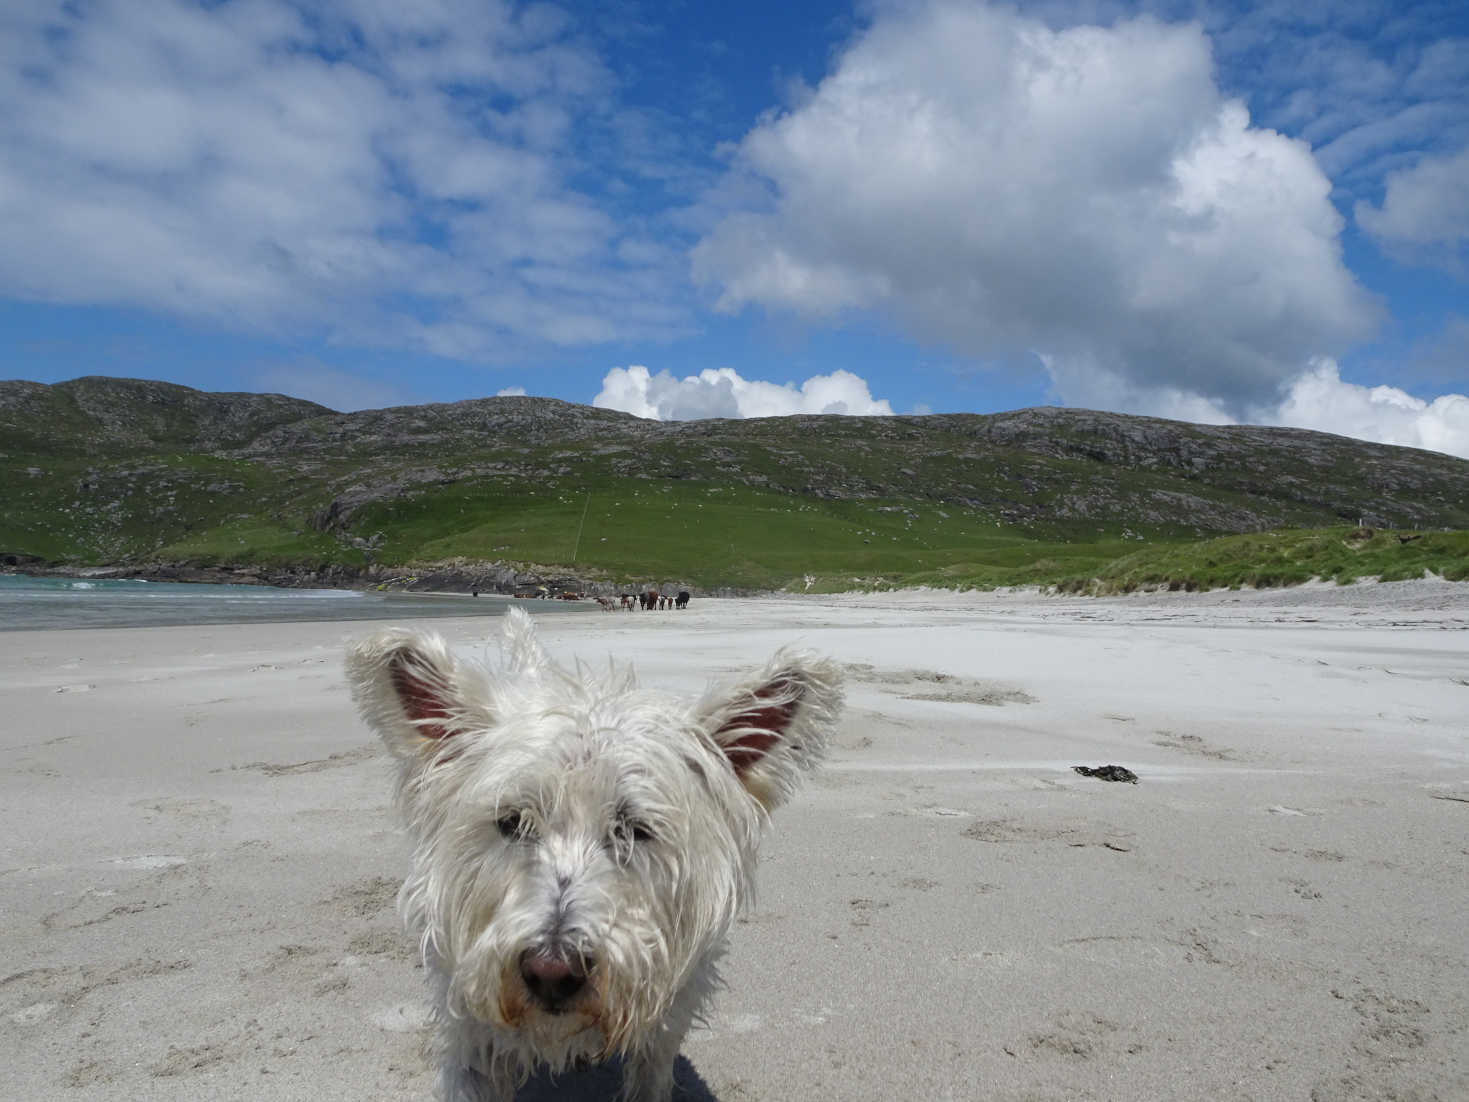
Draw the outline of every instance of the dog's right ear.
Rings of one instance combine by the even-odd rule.
[[[395,628],[359,640],[349,648],[346,665],[353,698],[365,722],[381,736],[391,751],[401,758],[416,760],[443,747],[444,741],[468,727],[460,668],[441,636]]]
[[[696,707],[700,725],[723,754],[743,787],[769,812],[786,801],[803,775],[812,771],[824,757],[828,738],[842,705],[841,672],[834,662],[799,652],[779,651],[766,666],[733,686],[713,688]]]

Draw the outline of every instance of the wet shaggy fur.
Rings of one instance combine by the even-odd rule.
[[[348,654],[348,673],[356,705],[398,761],[397,801],[415,844],[413,866],[400,894],[400,906],[421,947],[432,989],[440,1096],[447,1102],[507,1102],[530,1073],[620,1057],[627,1102],[668,1102],[678,1047],[718,985],[716,966],[730,923],[751,894],[757,846],[770,813],[820,761],[841,704],[840,677],[833,662],[784,650],[741,679],[687,699],[640,689],[630,669],[566,670],[551,660],[537,641],[529,615],[512,608],[505,618],[502,670],[461,662],[437,635],[394,629],[357,641]]]

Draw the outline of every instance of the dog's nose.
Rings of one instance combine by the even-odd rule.
[[[520,966],[521,976],[530,994],[543,1009],[552,1014],[559,1014],[586,984],[588,967],[577,954],[564,955],[543,950],[527,950],[521,957]]]

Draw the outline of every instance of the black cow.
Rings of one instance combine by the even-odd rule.
[[[687,607],[690,599],[690,593],[685,590],[681,590],[677,595],[675,604],[677,609],[683,609]]]

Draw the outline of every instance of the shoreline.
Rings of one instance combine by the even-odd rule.
[[[560,661],[634,662],[642,685],[691,693],[790,644],[827,654],[846,668],[848,705],[825,769],[774,818],[762,851],[757,902],[732,929],[725,990],[682,1053],[718,1102],[915,1097],[1143,1099],[1469,1097],[1469,960],[1469,739],[1468,586],[1415,582],[1286,590],[1091,598],[929,591],[701,600],[674,616],[538,616],[541,638]],[[0,1014],[10,1039],[12,1092],[42,1102],[219,1097],[419,1100],[429,1092],[422,971],[393,907],[409,853],[391,809],[387,754],[355,718],[340,671],[346,641],[375,627],[362,621],[28,632],[23,645],[0,649],[0,896]],[[494,654],[496,622],[472,617],[425,622],[467,660]],[[1137,786],[1080,777],[1070,768],[1117,763],[1138,774]],[[600,1097],[568,1086],[565,1099]]]
[[[135,580],[197,584],[247,585],[281,589],[333,589],[374,592],[441,593],[469,596],[475,591],[507,597],[532,596],[538,589],[554,594],[576,592],[584,599],[639,591],[601,579],[581,577],[565,570],[530,566],[522,569],[495,562],[472,568],[439,563],[391,568],[376,566],[358,567],[333,564],[318,568],[302,565],[281,566],[162,564],[83,566],[16,561],[0,566],[0,574],[109,580]],[[702,596],[746,596],[754,595],[728,586],[703,591],[684,581],[667,580],[648,584],[669,594],[685,588]]]
[[[535,568],[522,572],[499,563],[476,569],[449,568],[445,563],[391,570],[333,565],[319,569],[307,567],[203,566],[189,564],[80,566],[12,562],[0,568],[0,575],[212,584],[247,585],[278,589],[316,589],[468,596],[475,590],[488,595],[528,597],[536,589],[579,592],[583,599],[616,595],[630,589],[603,580],[582,578]],[[1049,599],[1120,600],[1165,595],[1182,599],[1220,594],[1297,593],[1323,588],[1344,591],[1364,586],[1409,586],[1423,584],[1459,587],[1469,594],[1469,581],[1450,581],[1435,574],[1421,578],[1388,582],[1367,575],[1345,584],[1317,577],[1296,584],[1280,586],[1196,589],[1164,585],[1138,588],[1126,593],[1063,592],[1045,585],[1004,586],[991,589],[920,587],[839,590],[821,594],[790,590],[746,590],[735,587],[702,588],[680,580],[651,584],[662,591],[685,589],[702,598],[769,599],[817,599],[859,595],[881,598],[927,593],[974,594],[989,597],[1029,594]]]
[[[13,563],[0,571],[34,577],[63,577],[87,579],[164,581],[185,584],[233,584],[285,589],[299,588],[429,592],[428,586],[461,585],[465,596],[474,588],[507,596],[514,595],[515,582],[502,592],[494,587],[504,584],[504,569],[497,566],[478,570],[454,570],[438,565],[422,571],[409,567],[389,571],[371,567],[362,568],[332,564],[320,568],[298,565],[272,567],[247,565],[207,566],[192,564],[156,564],[81,566],[58,564]],[[524,585],[544,585],[538,580]]]
[[[800,617],[868,608],[921,612],[937,618],[1085,619],[1098,622],[1213,623],[1217,626],[1276,623],[1318,623],[1325,627],[1377,624],[1387,626],[1432,625],[1444,630],[1469,629],[1469,585],[1434,577],[1407,581],[1360,580],[1349,585],[1315,581],[1291,587],[1196,590],[1157,589],[1093,596],[1033,587],[959,590],[927,587],[827,593],[774,592],[727,597],[698,596],[692,607],[703,608],[716,601],[775,610],[784,606]],[[322,622],[354,623],[468,618],[482,621],[513,601],[534,614],[600,610],[594,597],[570,601],[497,593],[470,594],[434,589],[321,589],[259,586],[241,588],[240,598],[206,599],[191,603],[176,593],[152,602],[142,588],[120,601],[113,590],[100,590],[97,597],[55,598],[55,608],[41,612],[34,604],[16,606],[13,624],[0,624],[0,631],[107,630],[198,624]],[[243,596],[247,589],[266,590],[283,601],[263,603]],[[314,603],[328,595],[365,600],[368,604]],[[78,579],[138,581],[88,574],[65,576]],[[291,594],[313,603],[291,605]],[[623,611],[614,603],[608,611]]]
[[[0,575],[0,633],[63,630],[79,632],[173,626],[277,624],[305,622],[351,623],[436,621],[443,618],[485,620],[498,618],[513,604],[532,603],[541,616],[578,615],[598,609],[594,601],[523,601],[503,593],[475,595],[431,591],[281,588],[99,578],[31,579]]]

